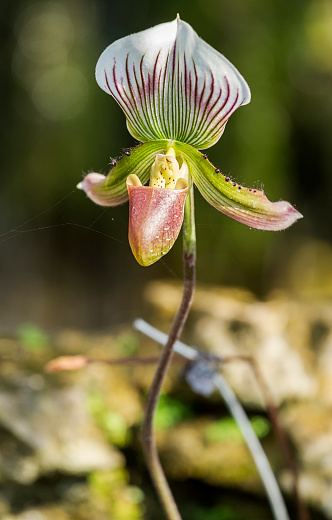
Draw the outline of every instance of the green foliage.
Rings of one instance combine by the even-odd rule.
[[[109,442],[120,447],[125,447],[130,443],[131,437],[131,433],[127,425],[123,416],[118,412],[107,407],[105,401],[100,393],[95,391],[91,393],[88,398],[88,407],[96,422],[102,429],[105,433]]]
[[[27,350],[36,352],[45,350],[49,344],[49,340],[47,336],[41,328],[34,324],[30,323],[24,323],[19,326],[17,330],[17,335],[20,342],[23,347]]]
[[[250,419],[250,421],[252,426],[258,438],[263,438],[268,435],[271,429],[271,426],[269,420],[264,417],[259,416],[255,416]]]
[[[141,489],[135,486],[129,486],[129,476],[124,468],[119,468],[109,471],[96,471],[90,474],[88,478],[89,487],[93,500],[96,504],[97,509],[108,513],[110,520],[143,520],[143,510],[142,503],[144,499],[144,495]]]
[[[136,354],[140,345],[137,335],[128,332],[124,332],[120,334],[119,334],[116,339],[124,356],[132,356]]]
[[[207,442],[212,443],[229,440],[236,441],[241,441],[243,438],[238,426],[234,419],[231,417],[227,417],[211,424],[206,428],[205,435]],[[265,418],[260,416],[255,416],[250,419],[251,425],[258,438],[263,438],[269,433],[270,429],[270,425],[269,421]]]
[[[187,509],[183,516],[183,520],[241,520],[245,519],[264,520],[271,517],[264,506],[264,505],[249,501],[241,497],[241,499],[229,496],[223,496],[222,499],[223,503],[205,507],[191,504]]]
[[[155,427],[160,430],[164,429],[168,429],[177,424],[183,421],[192,417],[193,413],[191,409],[187,405],[176,399],[168,395],[162,394],[159,401],[158,406],[156,413],[155,420]]]
[[[193,509],[190,516],[191,520],[200,520],[204,518],[204,520],[239,520],[238,512],[230,506],[226,505],[218,505],[211,508],[197,508]]]

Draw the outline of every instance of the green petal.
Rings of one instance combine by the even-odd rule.
[[[128,195],[126,181],[128,175],[133,174],[137,175],[143,185],[148,181],[151,167],[157,154],[165,153],[170,141],[164,140],[153,141],[142,144],[126,152],[124,156],[112,165],[111,169],[106,177],[98,173],[89,173],[77,187],[83,190],[90,199],[97,204],[103,206],[116,206],[128,201]]]
[[[286,201],[271,202],[261,190],[243,187],[224,175],[208,161],[207,157],[194,148],[186,144],[177,142],[172,145],[176,152],[177,156],[180,155],[187,162],[188,168],[196,185],[204,198],[215,208],[229,217],[246,225],[257,229],[278,231],[287,228],[303,216],[298,211]]]

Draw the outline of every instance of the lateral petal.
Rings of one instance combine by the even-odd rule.
[[[168,141],[152,141],[140,145],[126,152],[124,156],[116,162],[113,163],[110,171],[107,176],[97,173],[90,173],[79,183],[77,187],[83,190],[90,199],[97,204],[103,206],[116,206],[128,201],[128,195],[126,181],[128,175],[135,174],[140,180],[143,185],[149,180],[151,166],[155,159],[156,154],[164,153],[168,145]]]
[[[256,229],[276,231],[286,229],[303,216],[289,203],[285,201],[271,202],[265,195],[263,191],[256,189],[243,187],[224,175],[209,162],[207,158],[191,146],[181,143],[174,143],[173,146],[177,154],[181,155],[186,163],[196,185],[204,198],[214,207],[219,211],[239,222]]]

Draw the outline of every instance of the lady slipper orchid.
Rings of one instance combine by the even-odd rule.
[[[286,201],[270,202],[262,191],[241,186],[223,174],[208,161],[207,156],[199,151],[215,144],[223,133],[227,121],[235,109],[250,102],[250,91],[246,82],[234,66],[222,55],[201,39],[190,26],[178,18],[175,20],[123,38],[110,45],[101,55],[96,67],[96,79],[100,87],[116,100],[126,116],[128,130],[141,144],[126,152],[122,158],[112,163],[110,172],[106,177],[97,173],[89,173],[78,186],[96,203],[103,206],[115,206],[123,203],[129,198],[130,212],[129,219],[129,240],[134,256],[141,265],[151,265],[168,252],[176,240],[181,228],[187,191],[194,182],[204,198],[220,212],[248,226],[263,230],[283,230],[303,216]]]

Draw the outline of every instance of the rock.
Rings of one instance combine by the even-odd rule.
[[[258,301],[249,292],[237,289],[197,288],[190,318],[191,336],[200,349],[221,357],[228,356],[254,356],[262,370],[276,401],[280,404],[288,399],[314,398],[319,392],[319,382],[314,371],[315,367],[312,362],[314,357],[309,341],[313,319],[312,309],[286,299],[276,299],[265,302]],[[263,403],[261,394],[248,365],[242,361],[225,366],[224,371],[231,385],[243,402],[261,407]],[[173,316],[181,295],[181,286],[164,282],[153,282],[146,293],[148,301],[160,310],[161,315],[171,313],[171,303],[173,306]],[[317,319],[321,314],[317,307]]]
[[[91,364],[83,370],[70,373],[46,375],[39,370],[48,360],[57,355],[84,354],[94,358],[117,358],[137,353],[139,336],[129,328],[121,334],[125,341],[108,333],[89,334],[77,331],[64,331],[54,336],[52,343],[45,351],[24,351],[14,338],[0,340],[0,352],[5,361],[0,367],[0,483],[39,487],[40,477],[54,474],[88,476],[88,482],[76,482],[77,492],[64,498],[63,513],[76,520],[94,518],[104,520],[110,507],[140,510],[133,500],[116,505],[116,496],[129,497],[124,471],[124,458],[111,443],[136,449],[137,428],[141,421],[144,395],[151,381],[155,368],[154,364],[129,367],[109,366],[98,363]],[[328,301],[299,301],[279,292],[263,303],[246,290],[198,287],[183,340],[219,357],[238,356],[255,358],[281,412],[281,419],[295,447],[299,462],[301,492],[306,501],[332,520],[332,443],[331,439],[332,369],[332,304]],[[180,480],[191,478],[217,486],[241,490],[262,496],[264,492],[257,472],[242,438],[229,436],[212,442],[206,432],[216,419],[205,410],[205,398],[192,393],[183,381],[183,363],[175,362],[163,386],[163,391],[178,395],[184,407],[199,405],[200,419],[188,414],[170,428],[158,432],[158,444],[168,476]],[[263,415],[265,408],[265,397],[248,363],[238,360],[223,365],[224,375],[249,411]],[[181,284],[155,282],[148,287],[146,294],[153,325],[167,332],[181,297]],[[270,432],[262,441],[285,492],[293,490],[291,475],[281,462],[277,443]],[[25,520],[22,514],[38,514],[49,520],[57,509],[37,506],[13,515],[6,496],[0,498],[1,513],[9,520]],[[148,339],[143,339],[139,351],[140,356],[158,356],[161,348]],[[223,404],[215,392],[206,402],[207,410]],[[121,484],[110,498],[109,492],[114,482],[114,472],[121,475]],[[73,499],[79,493],[80,486],[84,487],[83,498]],[[98,507],[93,496],[102,497]]]
[[[202,480],[215,486],[225,486],[229,488],[236,488],[262,495],[263,487],[258,473],[245,443],[240,434],[226,437],[218,441],[210,442],[207,434],[209,426],[214,423],[208,418],[189,421],[173,428],[169,431],[158,434],[158,444],[165,469],[171,478],[179,480],[184,480],[189,478]]]
[[[248,356],[255,359],[275,401],[280,406],[282,422],[293,443],[298,457],[300,472],[300,488],[303,498],[314,507],[318,508],[327,518],[332,519],[332,364],[332,300],[291,299],[286,293],[276,293],[263,303],[246,291],[208,287],[198,287],[185,333],[191,332],[186,343],[193,344],[201,350],[223,358],[229,356]],[[217,478],[231,483],[230,468],[238,467],[236,485],[247,487],[246,477],[240,470],[248,464],[244,453],[238,461],[230,446],[228,452],[220,445],[209,461],[210,448],[202,445],[197,431],[195,437],[187,426],[182,426],[176,434],[172,432],[161,444],[168,470],[182,478],[193,475],[204,480]],[[224,365],[223,373],[241,401],[251,410],[265,409],[265,396],[248,363],[238,360]],[[153,306],[155,319],[162,330],[167,330],[168,323],[181,299],[181,284],[162,282],[151,283],[146,293],[147,301]],[[287,469],[281,473],[281,482],[284,490],[292,491],[292,479]],[[207,474],[201,465],[208,464],[213,469]],[[187,440],[192,436],[191,445]],[[168,456],[173,464],[168,463]]]
[[[11,464],[3,466],[6,458],[1,459],[2,474],[10,475],[14,480],[23,483],[30,483],[41,473],[56,471],[71,473],[84,473],[97,469],[108,469],[122,464],[122,456],[108,445],[96,427],[86,408],[87,395],[82,387],[34,391],[30,387],[18,389],[16,392],[0,391],[0,421],[3,427],[15,437],[25,448],[28,454],[14,464],[7,451],[7,460]]]
[[[67,514],[61,509],[57,507],[45,507],[41,508],[31,508],[21,513],[13,515],[11,514],[5,515],[2,520],[71,520],[71,517]]]

